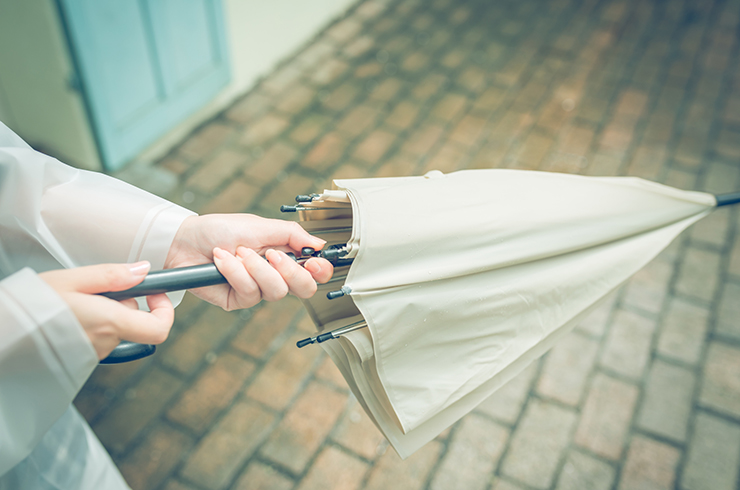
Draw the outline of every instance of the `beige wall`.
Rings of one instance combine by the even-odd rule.
[[[0,0],[0,93],[0,118],[30,144],[70,164],[85,168],[99,168],[99,159],[80,94],[70,87],[69,81],[73,73],[64,38],[57,15],[57,10],[53,0]]]

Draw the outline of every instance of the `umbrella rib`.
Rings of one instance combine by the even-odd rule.
[[[329,340],[338,338],[343,335],[350,332],[368,327],[366,320],[362,320],[355,323],[338,328],[331,331],[320,334],[314,337],[310,337],[305,339],[299,340],[296,344],[298,348],[315,343],[321,343]]]

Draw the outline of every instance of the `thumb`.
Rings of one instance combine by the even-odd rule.
[[[57,290],[74,291],[87,294],[93,294],[124,290],[139,284],[144,279],[150,268],[150,264],[147,260],[131,264],[104,264],[80,267],[66,270],[51,271],[43,274],[44,279]]]

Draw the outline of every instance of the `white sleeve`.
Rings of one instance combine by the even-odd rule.
[[[30,269],[23,269],[0,282],[0,442],[0,475],[4,474],[27,456],[46,432],[64,412],[98,363],[96,352],[75,316],[60,296]]]
[[[0,122],[0,269],[6,275],[28,266],[39,272],[54,268],[65,268],[109,262],[121,263],[149,260],[154,271],[162,268],[174,236],[183,220],[194,213],[128,184],[103,174],[75,169],[32,149]]]

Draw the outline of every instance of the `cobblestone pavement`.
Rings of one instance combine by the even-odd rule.
[[[179,310],[171,337],[153,358],[119,367],[99,367],[76,401],[134,489],[577,489],[738,489],[740,447],[740,209],[722,209],[690,229],[541,360],[405,462],[400,460],[365,416],[334,367],[319,348],[296,349],[293,342],[313,329],[295,298],[230,314],[188,296]],[[331,178],[420,174],[428,170],[503,167],[603,175],[635,175],[687,189],[727,192],[740,189],[740,70],[738,60],[739,1],[536,0],[397,1],[369,0],[359,3],[229,109],[200,128],[156,166],[178,175],[180,186],[167,197],[200,212],[248,211],[271,216],[295,195],[328,187]]]

